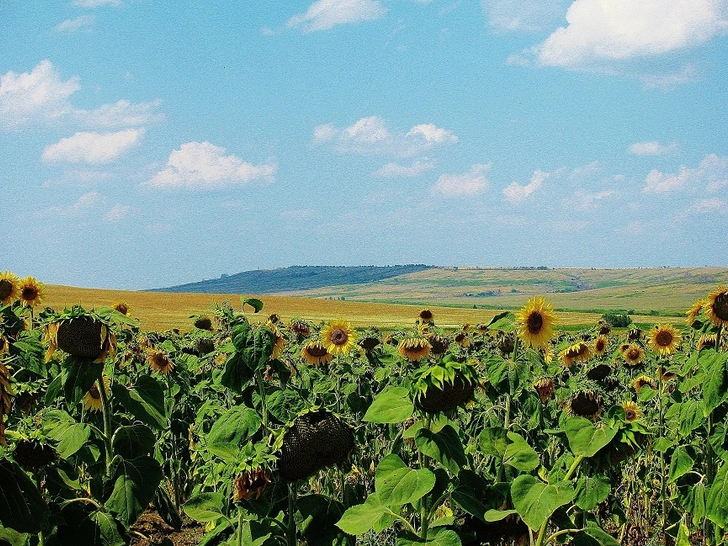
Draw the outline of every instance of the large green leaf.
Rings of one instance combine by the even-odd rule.
[[[112,450],[115,454],[127,459],[132,459],[144,455],[150,455],[154,449],[157,438],[153,431],[145,425],[141,424],[133,424],[135,425],[122,426],[117,429],[112,437]]]
[[[556,509],[572,501],[575,495],[574,485],[566,481],[555,484],[547,484],[530,475],[520,475],[513,482],[511,486],[511,495],[514,507],[525,523],[533,530],[537,530],[553,513]]]
[[[128,460],[119,457],[115,458],[116,468],[113,477],[113,489],[105,504],[108,508],[127,529],[137,520],[154,496],[156,489],[163,477],[161,466],[156,460],[148,456],[144,456]]]
[[[577,481],[575,503],[580,509],[588,511],[593,509],[607,498],[611,490],[609,482],[597,476],[582,475]]]
[[[613,427],[603,423],[597,428],[592,422],[585,418],[581,417],[572,417],[564,424],[563,429],[567,436],[572,453],[577,456],[592,457],[612,440],[618,431],[618,427]]]
[[[235,462],[240,452],[242,444],[250,439],[260,428],[261,420],[256,411],[244,406],[238,406],[228,410],[216,420],[207,436],[207,447],[210,452],[220,457],[226,462]]]
[[[90,360],[67,355],[63,363],[64,370],[63,374],[65,378],[64,385],[64,395],[69,405],[74,405],[78,403],[89,390],[95,381],[100,378],[103,370],[103,364],[98,363],[94,363]]]
[[[138,378],[136,383],[129,388],[117,383],[112,386],[112,391],[115,399],[119,401],[126,410],[139,420],[153,428],[160,430],[167,428],[167,418],[165,408],[165,400],[164,387],[154,378],[149,375],[143,375]]]
[[[353,542],[336,524],[344,514],[344,505],[326,496],[314,494],[298,497],[296,501],[297,512],[296,517],[298,530],[303,534],[308,546],[342,546]]]
[[[506,437],[512,442],[507,445],[504,457],[504,463],[509,465],[521,471],[529,472],[539,466],[539,457],[537,453],[526,441],[523,437],[516,433],[508,432]]]
[[[491,427],[483,430],[478,437],[480,449],[483,454],[503,458],[505,454],[508,443],[507,438],[507,432],[505,428],[501,427]]]
[[[222,493],[214,492],[206,492],[195,495],[186,502],[182,507],[187,516],[196,521],[205,523],[212,522],[224,517],[222,513],[224,502],[224,498]]]
[[[439,529],[434,536],[428,537],[427,541],[414,540],[403,537],[398,537],[397,542],[397,546],[461,546],[462,544],[461,539],[455,531],[448,529]]]
[[[7,459],[0,459],[0,524],[21,533],[37,533],[47,529],[50,513],[49,509],[34,483],[16,463]]]
[[[415,441],[418,448],[423,454],[435,460],[452,473],[456,474],[468,463],[462,443],[458,434],[452,426],[448,424],[437,433],[425,428],[421,428],[416,435]]]
[[[709,519],[721,527],[726,527],[728,524],[728,461],[724,461],[721,467],[718,471],[713,482],[710,486],[706,500],[706,514]]]
[[[5,546],[25,546],[27,543],[28,534],[24,533],[20,533],[12,529],[0,526],[0,545]]]
[[[267,365],[273,352],[275,340],[273,334],[268,328],[262,327],[253,328],[247,321],[234,327],[232,334],[232,339],[235,351],[226,363],[220,383],[236,392],[242,392],[257,370],[262,369]]]
[[[386,506],[401,506],[408,503],[414,503],[432,490],[435,484],[436,478],[435,474],[427,469],[413,469],[407,466],[397,454],[390,454],[380,461],[375,473],[375,489],[382,504]]]
[[[44,433],[58,442],[56,449],[60,457],[64,458],[68,458],[74,454],[85,445],[91,434],[91,428],[86,423],[79,423],[65,411],[59,410],[52,410],[42,414],[42,425]]]
[[[674,482],[679,478],[684,475],[692,469],[694,463],[694,459],[691,456],[688,449],[684,446],[677,446],[672,454],[669,475],[668,483]]]
[[[410,397],[408,389],[401,387],[392,387],[384,390],[378,394],[367,410],[363,418],[364,422],[381,423],[399,423],[408,419],[412,414],[414,410],[414,406]]]
[[[377,493],[373,493],[368,496],[365,503],[353,506],[346,510],[336,525],[346,533],[352,535],[361,535],[366,533],[371,530],[377,532],[381,532],[392,524],[396,519],[391,510],[386,506],[382,504]]]
[[[700,353],[698,360],[700,367],[703,372],[704,379],[702,383],[704,408],[703,409],[705,418],[719,405],[725,400],[728,393],[728,371],[725,366],[728,361],[728,353],[719,353],[713,350],[709,350]]]

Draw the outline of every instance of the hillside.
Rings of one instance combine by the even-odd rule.
[[[305,290],[343,285],[359,285],[423,271],[429,269],[428,265],[400,265],[379,267],[375,266],[293,266],[277,269],[248,271],[230,275],[223,275],[219,278],[152,290],[158,292],[179,292],[229,294],[250,293],[258,294],[277,293],[300,290]]]

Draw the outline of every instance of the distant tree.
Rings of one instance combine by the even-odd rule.
[[[633,321],[626,311],[610,311],[603,314],[601,318],[613,327],[625,327],[629,326]]]

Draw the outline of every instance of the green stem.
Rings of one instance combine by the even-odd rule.
[[[540,528],[537,539],[535,545],[538,546],[542,546],[545,541],[547,528],[550,521],[550,516],[544,522]],[[575,459],[564,478],[564,482],[570,479],[576,471],[580,463],[583,459],[585,455],[578,455]]]
[[[237,524],[238,530],[237,528],[238,534],[238,546],[243,546],[243,511],[239,506],[238,508],[238,526]]]
[[[296,486],[295,482],[288,484],[288,517],[287,542],[288,546],[297,546],[296,538],[297,530],[296,531],[295,514]]]
[[[420,501],[420,519],[421,523],[420,538],[426,543],[429,529],[429,509],[428,500],[431,498],[428,492]],[[429,464],[429,458],[420,451],[418,449],[418,460],[420,468],[426,468]],[[431,426],[431,414],[426,415],[424,428],[429,431]]]
[[[103,438],[105,449],[106,476],[110,478],[110,472],[112,459],[111,438],[111,411],[109,398],[106,391],[102,374],[102,377],[96,381],[96,383],[102,402],[103,432]]]
[[[266,401],[265,388],[261,371],[258,368],[255,373],[256,382],[258,385],[259,392],[261,399],[261,405],[262,425],[266,430],[268,426],[268,418]]]
[[[661,449],[660,456],[660,485],[661,507],[661,520],[660,524],[661,530],[664,534],[667,518],[666,480],[666,469],[665,452]],[[658,366],[658,440],[664,436],[664,413],[663,409],[664,383],[663,375],[664,365]]]

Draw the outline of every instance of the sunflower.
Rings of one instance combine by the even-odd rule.
[[[706,303],[705,312],[708,317],[715,326],[728,326],[728,289],[720,285],[716,290],[710,293],[707,298]]]
[[[608,345],[608,341],[606,337],[602,335],[597,338],[594,343],[594,355],[600,356],[606,352]]]
[[[150,350],[147,360],[152,370],[157,371],[165,375],[170,373],[174,366],[174,364],[170,358],[165,352],[157,350]]]
[[[420,337],[410,337],[401,341],[398,346],[398,353],[407,360],[413,362],[417,362],[427,357],[431,350],[431,346],[427,339]]]
[[[332,360],[333,356],[322,342],[317,340],[312,340],[304,345],[301,350],[301,357],[308,363],[314,365],[322,365],[326,364]]]
[[[427,323],[429,323],[433,322],[434,316],[431,310],[427,308],[423,308],[425,309],[420,310],[418,317],[419,321]]]
[[[590,390],[584,390],[576,393],[568,400],[568,410],[573,415],[589,418],[596,420],[601,413],[603,405],[603,397],[598,392]]]
[[[20,291],[20,282],[18,277],[13,272],[5,271],[0,274],[0,302],[5,306],[19,298]]]
[[[701,312],[707,305],[707,301],[703,299],[697,299],[693,304],[691,308],[686,313],[687,317],[686,322],[689,326],[693,324]]]
[[[274,321],[270,319],[266,322],[266,326],[273,334],[274,338],[274,342],[273,351],[269,359],[276,359],[282,354],[285,344],[285,338],[281,333],[277,325],[279,318]],[[275,315],[271,315],[272,318]]]
[[[119,302],[115,302],[112,306],[113,309],[126,316],[130,316],[130,312],[131,308],[126,302],[122,301],[117,301]]]
[[[641,339],[642,337],[642,333],[641,329],[637,328],[632,328],[628,333],[628,341],[637,341]]]
[[[427,339],[430,344],[431,348],[431,354],[444,354],[447,350],[449,346],[450,340],[446,337],[433,333],[427,335]]]
[[[32,308],[40,304],[44,296],[45,288],[43,284],[31,276],[27,276],[19,281],[19,296],[23,306]]]
[[[83,406],[86,411],[93,412],[97,412],[103,410],[103,404],[101,394],[98,388],[98,382],[94,382],[88,392],[83,396]],[[102,380],[107,397],[110,391],[109,388],[110,381],[108,377],[104,375]]]
[[[489,326],[487,324],[483,323],[478,323],[476,327],[478,333],[482,334],[486,334],[489,330]]]
[[[532,385],[537,392],[542,402],[545,402],[553,396],[554,392],[554,384],[553,379],[546,377],[537,381]]]
[[[210,317],[206,316],[200,316],[195,318],[194,325],[196,328],[209,331],[212,330],[212,321]]]
[[[638,394],[640,393],[643,387],[648,386],[653,389],[655,389],[656,385],[653,379],[645,375],[641,375],[634,380],[633,385],[635,389]]]
[[[663,382],[669,381],[675,378],[677,375],[676,373],[669,370],[663,366],[658,366],[656,372],[656,376],[658,379],[661,377]]]
[[[623,354],[632,346],[628,343],[622,343],[619,348],[620,355],[621,354]]]
[[[309,324],[302,320],[293,320],[290,325],[290,330],[294,333],[301,338],[306,338],[310,336],[311,332]]]
[[[456,334],[454,338],[455,343],[459,345],[464,348],[468,348],[470,346],[471,342],[470,336],[468,335],[466,331],[461,331]]]
[[[569,368],[576,362],[588,361],[591,356],[591,350],[588,344],[582,341],[572,345],[561,351],[559,355],[564,365]]]
[[[651,348],[660,355],[663,356],[671,354],[676,350],[680,342],[681,336],[679,332],[671,325],[659,325],[654,328],[651,333],[648,342]]]
[[[630,422],[640,419],[642,417],[643,413],[637,404],[631,401],[624,401],[621,405],[624,410],[625,414],[625,419]]]
[[[632,366],[636,366],[642,363],[644,356],[644,350],[636,344],[631,344],[621,353],[627,365]]]
[[[545,346],[552,337],[557,318],[553,310],[552,304],[546,302],[545,298],[541,297],[537,297],[528,300],[526,304],[517,314],[518,335],[528,346],[532,347]]]
[[[698,345],[698,350],[716,348],[717,336],[714,334],[704,334],[699,338]]]
[[[233,482],[233,502],[238,502],[244,500],[248,500],[254,497],[258,499],[266,487],[271,481],[271,471],[266,468],[260,467],[255,469],[243,471]]]
[[[326,346],[327,351],[333,355],[343,355],[348,353],[354,347],[356,340],[356,335],[351,323],[343,319],[335,319],[324,326],[321,332],[322,341]]]

